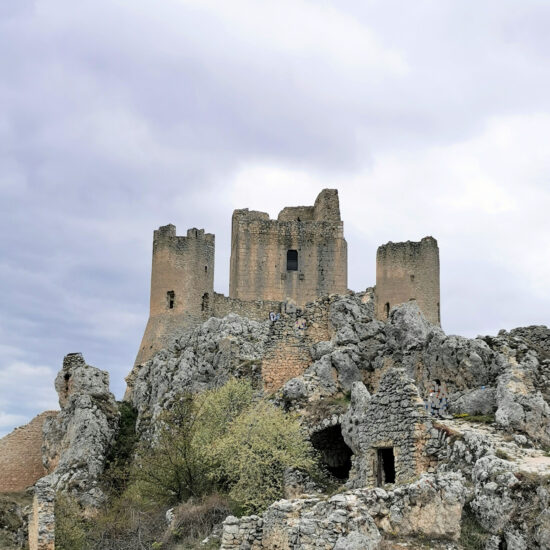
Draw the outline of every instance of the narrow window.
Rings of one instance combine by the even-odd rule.
[[[287,253],[287,271],[297,271],[298,269],[298,254],[297,250],[288,250]]]
[[[388,318],[389,316],[390,310],[390,306],[389,302],[386,302],[385,307],[384,305],[385,317]]]
[[[169,310],[174,308],[175,300],[175,292],[173,291],[168,291],[167,294],[167,302]]]
[[[203,293],[202,299],[201,310],[204,311],[208,311],[209,309],[209,295],[210,294],[206,293],[204,295]]]
[[[410,274],[410,281],[413,282],[414,282],[415,278],[415,275],[414,274]]]
[[[208,271],[208,266],[206,265],[205,264],[204,269],[205,273],[209,272]]]
[[[377,486],[381,487],[387,483],[395,483],[395,462],[393,448],[389,447],[390,448],[381,448],[377,449]]]
[[[440,304],[438,301],[437,305],[437,309],[438,323],[442,322],[441,321],[440,310]]]

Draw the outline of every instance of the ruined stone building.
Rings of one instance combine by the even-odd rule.
[[[214,292],[214,271],[215,237],[202,229],[190,228],[185,236],[176,236],[176,226],[169,224],[154,231],[151,284],[150,315],[135,363],[142,364],[168,344],[181,329],[196,325],[212,317],[222,317],[232,312],[256,320],[267,320],[270,315],[285,311],[288,304],[302,308],[320,297],[347,293],[347,244],[344,236],[337,189],[323,189],[312,206],[285,207],[275,220],[263,212],[240,209],[234,211],[232,221],[229,297]],[[392,307],[412,299],[416,300],[427,319],[433,323],[439,323],[439,253],[436,240],[427,236],[419,242],[389,243],[378,248],[376,274],[376,314],[379,319],[386,320]]]
[[[439,250],[436,240],[432,237],[425,237],[419,242],[410,242],[397,243],[389,242],[377,249],[375,301],[377,318],[383,320],[387,318],[392,307],[410,300],[415,299],[427,320],[434,324],[440,324]]]

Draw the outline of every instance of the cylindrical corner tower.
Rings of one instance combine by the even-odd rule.
[[[419,243],[410,241],[398,243],[390,242],[378,248],[376,264],[375,309],[377,319],[383,320],[387,319],[391,307],[415,299],[419,307],[426,319],[432,323],[440,325],[440,280],[439,251],[437,241],[432,237],[425,237]]]
[[[151,284],[150,315],[135,363],[140,364],[151,358],[153,354],[169,344],[171,339],[183,329],[203,321],[209,318],[213,295],[215,240],[214,235],[205,233],[203,229],[188,229],[186,237],[176,236],[176,227],[170,224],[154,230]]]

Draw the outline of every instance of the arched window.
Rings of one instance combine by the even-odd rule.
[[[287,253],[287,271],[297,271],[298,269],[298,254],[297,250],[288,250]]]
[[[387,301],[384,307],[385,317],[387,318],[389,317],[390,309],[390,305]]]

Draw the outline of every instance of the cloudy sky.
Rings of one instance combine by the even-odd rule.
[[[120,399],[147,319],[152,230],[162,224],[175,223],[179,234],[194,226],[216,233],[216,290],[227,294],[231,212],[237,206],[268,211],[273,216],[285,205],[312,204],[320,188],[338,187],[349,250],[349,286],[357,291],[374,284],[376,247],[385,242],[436,236],[441,254],[442,323],[445,331],[473,337],[520,325],[550,323],[550,231],[550,3],[546,0],[422,0],[410,1],[196,0],[1,0],[0,15],[0,436],[42,410],[58,406],[52,382],[66,352],[82,351],[88,363],[110,371],[112,389]]]

